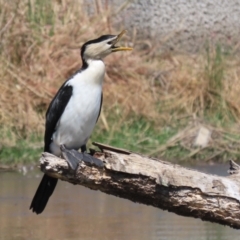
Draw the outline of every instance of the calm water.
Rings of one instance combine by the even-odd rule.
[[[70,239],[101,240],[123,240],[127,239],[134,240],[153,240],[157,239],[166,240],[230,240],[240,240],[240,231],[219,225],[206,222],[196,219],[183,217],[151,207],[138,204],[122,199],[108,195],[79,186],[75,186],[61,181],[58,185],[45,210],[42,215],[37,215],[28,210],[31,200],[40,181],[41,173],[37,172],[31,172],[24,176],[20,173],[0,173],[0,238],[5,240],[16,239],[20,240],[25,239],[35,240],[39,239],[49,240],[62,239],[66,240]],[[211,172],[216,174],[225,175],[228,167],[223,165],[216,167],[201,167],[200,170],[206,172]]]

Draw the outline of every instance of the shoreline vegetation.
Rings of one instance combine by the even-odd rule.
[[[122,41],[129,46],[134,46],[134,52],[113,54],[106,59],[106,70],[103,107],[101,116],[88,145],[90,148],[92,140],[152,156],[178,162],[184,161],[193,162],[197,161],[206,162],[213,161],[224,162],[231,158],[235,160],[239,158],[240,148],[240,127],[239,123],[240,111],[240,60],[236,45],[228,48],[218,45],[206,44],[205,50],[196,54],[182,53],[175,53],[168,51],[162,51],[161,44],[140,39],[132,32],[128,32],[127,36]],[[109,7],[100,7],[100,1],[95,1],[96,15],[88,16],[80,1],[64,0],[60,1],[34,0],[1,1],[0,3],[1,18],[0,23],[0,60],[1,64],[0,75],[0,137],[0,164],[12,165],[16,164],[37,163],[42,151],[45,113],[49,103],[61,84],[81,67],[80,50],[81,45],[88,40],[107,33],[116,34],[123,30],[112,27],[111,21],[116,13],[110,11]],[[205,131],[203,143],[196,144],[198,137]]]

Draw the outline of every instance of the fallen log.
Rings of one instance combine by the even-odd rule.
[[[102,151],[92,151],[91,155],[84,153],[80,153],[74,150],[69,151],[62,147],[63,158],[59,158],[48,153],[43,153],[39,163],[42,171],[49,175],[74,184],[82,185],[91,189],[100,191],[136,202],[149,205],[169,211],[184,216],[199,218],[206,221],[214,222],[229,226],[240,230],[240,167],[232,161],[230,161],[230,177],[222,177],[204,173],[152,158],[121,149],[115,148],[97,143],[95,143]]]

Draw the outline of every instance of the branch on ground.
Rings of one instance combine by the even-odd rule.
[[[64,160],[48,153],[43,153],[40,162],[42,171],[49,175],[74,184],[82,185],[91,189],[100,191],[136,202],[152,206],[184,216],[199,218],[206,221],[215,222],[235,228],[240,230],[240,167],[232,161],[230,161],[230,177],[223,177],[207,174],[156,159],[151,158],[125,150],[115,148],[101,144],[95,143],[102,151],[92,152],[93,156],[85,153],[83,154],[73,150],[69,151],[62,148]]]

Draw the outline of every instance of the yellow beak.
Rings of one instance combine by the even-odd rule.
[[[112,46],[112,52],[123,51],[130,51],[134,48],[128,47],[115,46],[116,43],[119,42],[119,41],[126,32],[126,30],[123,30],[119,35],[118,33],[117,37]]]

